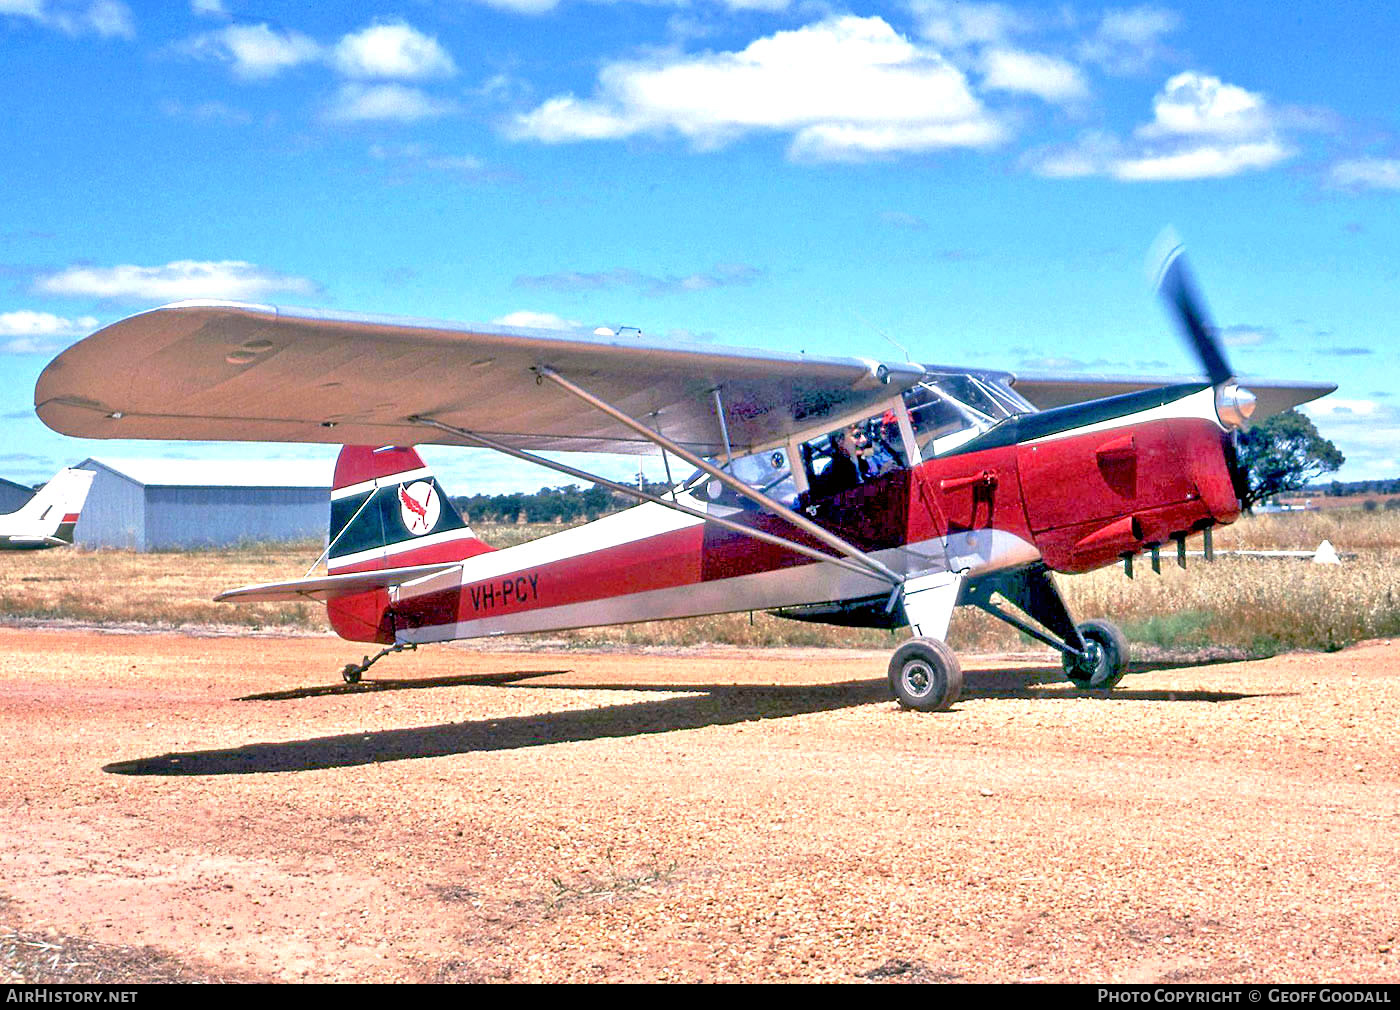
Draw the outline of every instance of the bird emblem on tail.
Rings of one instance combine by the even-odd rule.
[[[436,526],[440,511],[440,505],[434,495],[433,485],[425,481],[419,481],[410,486],[399,485],[398,492],[402,519],[409,532],[418,535],[426,534]]]

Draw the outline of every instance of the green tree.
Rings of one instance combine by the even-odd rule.
[[[1319,434],[1311,420],[1295,409],[1289,409],[1241,432],[1238,441],[1239,461],[1248,473],[1247,491],[1242,504],[1246,508],[1279,493],[1300,490],[1323,474],[1334,472],[1345,462],[1345,458],[1332,442]]]

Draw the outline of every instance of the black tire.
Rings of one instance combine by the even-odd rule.
[[[914,638],[900,646],[891,657],[888,674],[890,686],[896,701],[903,708],[924,712],[947,710],[956,702],[961,692],[963,679],[960,664],[954,651],[941,640],[926,638]]]
[[[1126,638],[1117,626],[1107,620],[1088,620],[1077,626],[1088,647],[1088,655],[1084,657],[1073,657],[1067,654],[1062,659],[1067,678],[1079,689],[1110,689],[1119,683],[1129,665],[1129,646]]]
[[[355,684],[360,683],[363,671],[361,666],[357,664],[347,664],[342,671],[342,676],[345,683],[350,684]]]

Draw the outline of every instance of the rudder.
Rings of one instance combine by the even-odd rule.
[[[477,538],[448,497],[435,477],[413,448],[344,446],[337,461],[331,491],[330,545],[327,556],[330,574],[461,560],[492,549]]]
[[[22,507],[4,518],[15,521],[21,531],[68,544],[74,541],[74,530],[96,474],[90,470],[66,468],[55,475]]]
[[[331,492],[330,545],[326,554],[329,575],[463,560],[493,549],[477,538],[413,447],[343,446],[336,463]],[[340,636],[354,640],[393,643],[393,623],[388,592],[377,590],[331,601],[328,607],[332,625]]]

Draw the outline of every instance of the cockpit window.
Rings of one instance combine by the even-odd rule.
[[[722,467],[749,487],[785,505],[792,506],[797,502],[797,490],[787,452],[781,448],[765,452],[734,458],[728,466]],[[758,506],[750,499],[727,487],[723,483],[701,471],[697,471],[685,483],[686,488],[694,488],[694,494],[703,500],[747,510],[757,510]]]
[[[1014,415],[1033,412],[1037,409],[1004,384],[969,373],[932,374],[902,395],[917,446],[925,460],[948,452]],[[896,410],[892,409],[813,438],[797,447],[809,492],[803,503],[821,501],[893,470],[909,467]],[[738,457],[724,466],[718,458],[711,460],[751,488],[791,508],[800,504],[792,461],[786,449],[778,448]],[[700,500],[749,511],[759,509],[753,501],[699,470],[680,485]]]
[[[921,454],[926,458],[935,457],[952,450],[1014,415],[1033,412],[1035,408],[1013,391],[1000,383],[984,380],[974,374],[934,374],[903,395]]]

